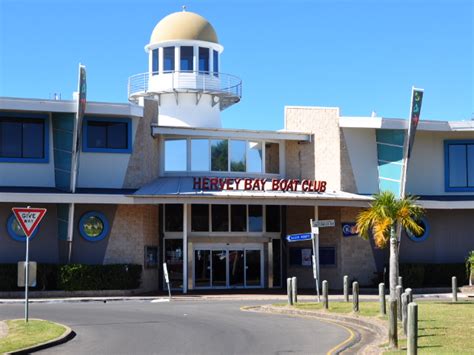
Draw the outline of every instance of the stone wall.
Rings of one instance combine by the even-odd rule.
[[[136,132],[133,148],[133,152],[130,158],[126,174],[124,181],[123,188],[138,188],[152,181],[158,177],[159,173],[159,142],[157,138],[153,138],[151,134],[151,124],[157,122],[158,112],[158,101],[145,99],[144,102],[144,113],[142,118],[140,118]]]

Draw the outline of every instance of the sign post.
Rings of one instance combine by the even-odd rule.
[[[27,208],[20,208],[16,207],[12,208],[12,210],[19,224],[25,235],[26,241],[25,271],[25,322],[28,322],[29,318],[29,304],[28,297],[29,275],[29,239],[35,230],[46,213],[47,210],[44,208],[32,208],[31,209],[29,205]]]
[[[170,302],[171,300],[171,292],[170,288],[169,277],[167,267],[166,261],[164,264],[163,262],[163,271],[165,279],[165,282],[167,283],[169,298]]]

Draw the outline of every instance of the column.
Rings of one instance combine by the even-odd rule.
[[[188,289],[188,244],[187,231],[188,233],[187,218],[188,204],[184,203],[186,204],[183,204],[183,293],[186,294]]]

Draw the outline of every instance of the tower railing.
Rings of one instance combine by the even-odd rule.
[[[147,72],[134,75],[128,78],[128,96],[130,101],[136,101],[139,97],[156,95],[157,94],[182,92],[191,93],[210,94],[219,97],[221,108],[222,110],[237,102],[239,102],[242,94],[242,83],[241,79],[233,75],[223,73],[199,71],[167,71],[163,72]]]

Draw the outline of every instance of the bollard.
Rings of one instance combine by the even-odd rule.
[[[297,302],[297,279],[296,277],[292,277],[292,295],[293,301],[292,299],[293,304],[296,304]]]
[[[379,297],[380,309],[380,313],[381,315],[385,315],[386,313],[386,308],[385,291],[385,287],[384,283],[380,283],[379,286]]]
[[[408,324],[407,329],[407,355],[416,355],[417,353],[418,324],[418,305],[413,302],[408,305]]]
[[[322,283],[323,301],[323,305],[324,309],[328,310],[328,302],[329,304],[328,295],[328,281],[326,280],[325,279]]]
[[[452,300],[453,302],[457,302],[458,299],[457,294],[457,279],[454,275],[452,278]]]
[[[407,293],[403,293],[401,298],[402,300],[402,322],[404,334],[407,335],[407,317],[408,317],[407,313],[408,311],[409,297]]]
[[[412,302],[413,302],[413,290],[410,288],[406,288],[405,290],[405,294],[406,292],[408,296],[408,304]]]
[[[353,292],[353,312],[359,312],[359,285],[357,281],[354,281],[353,284]]]
[[[347,275],[346,274],[343,278],[343,288],[344,298],[345,302],[349,302],[349,279]]]
[[[392,349],[396,349],[398,348],[398,344],[397,321],[397,300],[389,297],[388,306],[389,328],[389,334],[388,332],[389,342],[389,348]]]
[[[292,280],[291,278],[287,278],[287,289],[288,301],[288,305],[293,305],[292,290]]]
[[[402,292],[403,290],[403,277],[401,276],[398,277],[398,283],[396,284],[402,287]]]
[[[398,318],[401,322],[402,319],[401,308],[401,301],[402,287],[399,285],[396,286],[396,291],[397,309]]]

